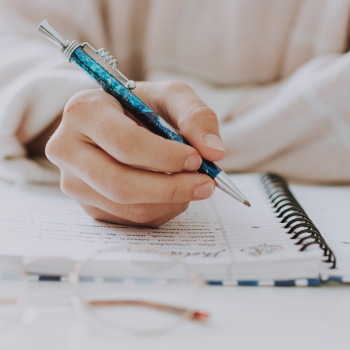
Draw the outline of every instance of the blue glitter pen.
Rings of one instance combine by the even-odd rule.
[[[38,26],[38,32],[59,46],[60,46],[63,58],[68,62],[73,62],[83,70],[108,93],[116,98],[127,111],[128,111],[152,132],[167,139],[177,141],[189,145],[188,141],[169,124],[157,114],[135,95],[131,92],[136,86],[136,82],[127,79],[116,67],[118,61],[104,49],[95,50],[90,44],[85,42],[81,44],[75,40],[71,41],[69,40],[65,41],[57,31],[45,20]],[[245,197],[241,192],[232,182],[228,176],[217,166],[214,163],[203,158],[202,163],[198,171],[211,177],[216,183],[217,187],[244,204],[250,207],[249,203]],[[86,45],[95,54],[99,55],[118,74],[119,79],[110,73],[98,63],[87,53],[83,50]],[[125,81],[125,85],[120,80]]]

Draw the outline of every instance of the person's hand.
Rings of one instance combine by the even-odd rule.
[[[123,109],[119,102],[101,89],[83,91],[73,96],[66,105],[61,123],[47,144],[46,153],[49,160],[61,169],[61,188],[64,193],[78,201],[87,214],[98,220],[130,225],[143,225],[157,227],[185,211],[190,201],[207,199],[214,193],[214,182],[209,176],[194,172],[200,167],[202,157],[214,161],[224,158],[225,152],[219,133],[217,118],[214,112],[204,104],[186,84],[174,82],[162,83],[139,83],[134,93],[183,134],[193,147],[163,138],[154,134],[133,120],[131,115]]]

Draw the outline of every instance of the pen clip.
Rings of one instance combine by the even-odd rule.
[[[85,45],[86,46],[92,51],[96,54],[97,54],[105,61],[103,62],[107,62],[108,66],[112,66],[112,69],[126,82],[125,87],[129,89],[130,90],[136,89],[136,85],[135,81],[127,79],[125,75],[120,72],[117,68],[118,60],[114,58],[114,56],[109,53],[109,52],[104,49],[106,48],[101,48],[97,50],[92,47],[89,43],[85,42],[80,46],[84,49]]]

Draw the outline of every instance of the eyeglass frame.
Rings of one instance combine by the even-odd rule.
[[[70,284],[73,291],[72,296],[75,297],[75,306],[79,305],[84,311],[90,311],[91,306],[110,306],[115,305],[115,301],[99,301],[89,302],[85,301],[80,291],[79,284],[82,270],[89,262],[102,253],[127,251],[142,252],[148,252],[166,256],[170,258],[182,267],[185,271],[190,279],[191,283],[196,289],[196,293],[193,294],[193,309],[176,307],[162,304],[135,301],[141,306],[151,307],[175,313],[180,314],[179,321],[172,325],[171,329],[169,327],[151,331],[136,331],[136,333],[161,333],[166,332],[174,328],[183,321],[189,320],[198,321],[203,321],[209,317],[208,313],[194,310],[197,302],[200,288],[204,286],[205,282],[200,275],[186,264],[183,260],[176,256],[172,255],[167,252],[158,250],[148,246],[140,245],[136,247],[128,245],[122,246],[115,246],[94,252],[87,258],[83,260],[75,260],[70,258],[49,256],[45,257],[30,257],[26,256],[21,258],[19,273],[24,283],[24,288],[20,303],[18,312],[13,319],[13,322],[9,322],[3,329],[11,328],[20,322],[25,312],[24,308],[30,305],[30,280],[29,276],[34,274],[27,271],[26,267],[33,263],[48,260],[64,261],[69,263],[70,266],[67,280]],[[4,301],[0,298],[0,304]],[[120,325],[119,328],[127,328]]]

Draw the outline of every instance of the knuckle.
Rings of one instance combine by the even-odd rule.
[[[70,98],[66,104],[63,112],[62,121],[65,123],[77,123],[85,121],[88,118],[93,120],[98,119],[98,120],[103,116],[102,109],[111,102],[109,100],[104,94],[104,92],[99,89],[91,89],[78,92]]]
[[[135,222],[135,223],[144,224],[152,220],[153,216],[151,211],[145,205],[141,205],[137,204],[138,205],[130,205],[128,209],[128,220]]]
[[[79,106],[80,104],[85,103],[89,103],[98,101],[102,98],[101,93],[98,89],[91,89],[87,90],[84,90],[77,93],[72,96],[67,102],[64,109],[64,112],[68,112],[71,108],[75,108]]]
[[[214,111],[210,108],[206,106],[198,106],[188,111],[187,118],[186,116],[187,121],[198,123],[198,122],[206,124],[210,124],[217,125],[218,120],[216,115]]]
[[[62,192],[66,195],[73,198],[74,197],[76,197],[76,187],[72,180],[68,177],[64,175],[61,175],[60,187]]]
[[[185,94],[189,96],[195,95],[193,90],[190,86],[183,82],[179,81],[166,81],[161,83],[158,87],[160,92],[163,96],[172,96],[175,94],[181,94],[181,95]]]
[[[71,97],[66,104],[63,112],[62,121],[65,122],[72,120],[75,117],[79,115],[79,113],[77,113],[82,107],[86,102],[88,93],[87,91],[81,91]]]
[[[101,210],[95,207],[87,205],[82,205],[83,210],[85,211],[87,215],[88,215],[94,219],[103,221],[104,219],[104,215],[105,213]]]
[[[59,153],[58,150],[58,144],[57,140],[55,136],[52,136],[47,143],[45,147],[45,153],[48,159],[52,162],[54,161],[55,156],[57,156],[56,152]]]
[[[137,150],[136,150],[134,146],[137,146],[137,139],[135,139],[133,132],[133,127],[129,128],[126,128],[119,131],[114,140],[114,144],[112,146],[115,152],[117,158],[120,162],[125,163],[129,163],[133,161],[132,156]]]
[[[175,203],[177,202],[179,197],[181,197],[180,191],[181,193],[181,187],[174,181],[172,181],[167,188],[164,193],[164,202],[167,203]]]
[[[181,171],[183,166],[183,158],[181,153],[174,147],[169,147],[171,148],[164,148],[162,149],[166,152],[162,152],[162,156],[158,161],[159,163],[165,171],[172,171],[176,168],[177,170]],[[179,158],[178,162],[174,161]]]
[[[163,89],[168,92],[181,91],[189,90],[193,91],[191,87],[185,83],[180,81],[167,81],[162,84],[164,84]]]
[[[112,177],[112,178],[106,181],[105,189],[106,193],[106,195],[110,198],[115,202],[121,204],[128,204],[130,200],[131,193],[130,190],[121,179],[118,179],[114,177]]]
[[[53,163],[57,165],[57,164],[61,158],[63,158],[66,153],[66,142],[64,141],[64,137],[57,131],[56,131],[47,143],[45,149],[45,153],[48,159]]]
[[[212,109],[207,106],[203,104],[199,106],[192,106],[188,108],[178,122],[178,125],[181,130],[188,130],[191,132],[193,129],[193,125],[201,125],[202,129],[210,129],[208,130],[214,129],[214,130],[218,129],[218,121],[217,117],[215,113]]]

